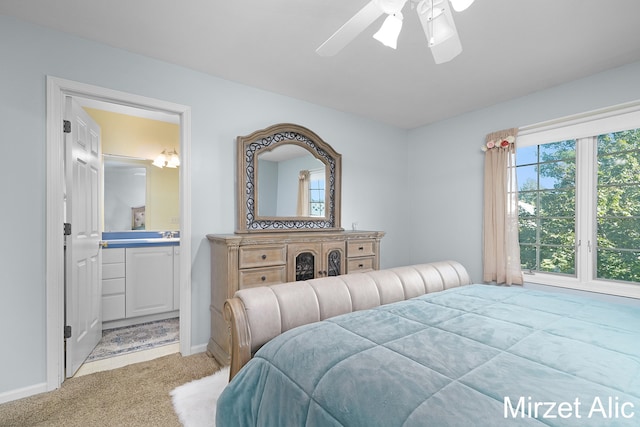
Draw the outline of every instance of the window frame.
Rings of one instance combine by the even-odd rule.
[[[575,276],[568,276],[552,273],[523,271],[525,282],[634,298],[640,298],[640,283],[634,283],[600,279],[596,278],[596,253],[595,248],[597,228],[596,216],[597,200],[596,192],[597,180],[597,139],[598,135],[631,129],[640,128],[640,101],[621,105],[520,128],[515,149],[572,139],[576,139],[576,177],[575,194],[576,200],[575,219],[576,225],[575,238],[576,258]]]

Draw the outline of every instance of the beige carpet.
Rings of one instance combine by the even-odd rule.
[[[170,391],[180,385],[210,375],[220,369],[215,360],[202,353],[186,357],[177,353],[150,361],[126,366],[118,369],[96,373],[66,380],[60,389],[0,405],[0,426],[42,426],[53,427],[125,426],[129,427],[142,426],[181,426],[178,418],[173,409]]]

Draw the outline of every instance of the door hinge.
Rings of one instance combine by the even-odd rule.
[[[71,122],[68,120],[63,120],[63,129],[64,133],[71,133]]]
[[[64,338],[66,339],[71,338],[72,334],[72,328],[70,325],[66,325],[64,328]]]
[[[64,236],[71,235],[71,224],[69,223],[64,223]]]

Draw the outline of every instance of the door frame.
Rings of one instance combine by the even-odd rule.
[[[46,77],[46,224],[45,245],[46,331],[46,374],[48,391],[59,388],[65,378],[64,363],[64,294],[65,288],[64,265],[64,246],[63,225],[65,221],[64,210],[64,138],[62,130],[64,115],[64,101],[66,96],[74,96],[178,115],[180,122],[180,152],[181,162],[179,174],[180,206],[180,344],[180,353],[184,356],[191,355],[191,185],[190,162],[191,140],[191,107],[50,76]]]

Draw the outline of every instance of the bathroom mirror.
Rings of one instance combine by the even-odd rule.
[[[104,231],[113,232],[139,230],[156,231],[177,230],[179,226],[179,168],[160,168],[151,165],[151,160],[110,154],[103,154],[104,176],[103,208],[104,214]]]
[[[333,230],[340,229],[341,155],[312,131],[301,126],[292,124],[278,124],[245,136],[238,137],[238,233],[257,231],[290,231]]]
[[[146,230],[146,207],[147,169],[148,161],[119,156],[115,156],[103,154],[104,166],[104,231]]]

